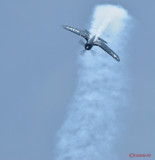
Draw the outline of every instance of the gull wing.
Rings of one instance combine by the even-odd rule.
[[[104,43],[98,40],[94,42],[94,45],[98,46],[108,53],[110,55],[115,59],[118,61],[120,61],[120,59],[118,55],[112,50]]]
[[[81,36],[86,39],[87,42],[90,36],[90,33],[86,30],[81,30],[67,25],[63,25],[63,28],[76,34]]]

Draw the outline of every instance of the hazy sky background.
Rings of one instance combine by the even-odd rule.
[[[70,0],[63,1],[37,0],[29,0],[25,1],[17,0],[0,1],[0,80],[0,159],[5,160],[43,160],[41,159],[51,160],[54,151],[55,141],[55,134],[62,124],[65,118],[67,107],[71,99],[76,86],[78,66],[76,61],[79,48],[83,49],[78,43],[79,37],[69,33],[61,28],[61,24],[69,24],[78,28],[89,28],[92,14],[95,5],[108,3],[113,4],[119,4],[126,8],[130,14],[135,20],[135,26],[131,33],[130,39],[127,48],[128,52],[131,56],[128,64],[131,72],[132,88],[132,95],[133,99],[131,108],[122,110],[122,119],[127,127],[118,140],[115,153],[119,156],[121,160],[128,159],[129,153],[152,153],[152,160],[154,159],[155,149],[155,130],[154,126],[155,118],[155,104],[154,100],[155,96],[155,51],[154,47],[155,37],[155,23],[154,18],[155,12],[154,8],[155,4],[153,0],[144,1],[140,0],[135,1],[119,0],[99,0],[80,0],[76,1]]]

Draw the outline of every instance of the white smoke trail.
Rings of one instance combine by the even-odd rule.
[[[127,75],[128,72],[125,66],[126,60],[126,54],[123,50],[122,46],[124,45],[125,37],[128,33],[127,28],[129,20],[129,17],[126,11],[122,8],[117,6],[109,5],[102,5],[95,8],[91,29],[92,34],[96,34],[104,39],[109,42],[110,47],[119,55],[121,59],[120,63],[116,61],[106,53],[102,50],[97,47],[92,48],[97,52],[94,56],[90,53],[86,53],[83,57],[79,55],[79,61],[80,67],[78,75],[78,85],[71,103],[69,109],[68,117],[59,132],[58,136],[58,140],[56,160],[101,160],[105,159],[107,160],[116,159],[112,156],[112,150],[115,138],[117,138],[119,132],[121,127],[120,125],[120,121],[118,117],[121,107],[125,107],[127,103],[126,98],[127,90],[126,86],[128,86]]]
[[[113,32],[111,34],[117,33],[121,31],[119,30],[122,29],[124,24],[125,23],[121,23],[122,20],[126,20],[123,18],[127,17],[127,12],[125,10],[118,6],[116,7],[117,6],[107,5],[103,5],[105,6],[100,6],[96,7],[95,12],[93,16],[94,21],[92,23],[92,28],[91,26],[90,32],[96,35],[97,35],[97,37],[101,36],[104,31],[110,26],[111,31],[107,33]],[[101,18],[102,16],[102,22],[101,20],[100,16]]]

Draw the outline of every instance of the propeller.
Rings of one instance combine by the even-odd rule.
[[[81,39],[80,41],[79,39],[79,44],[83,46],[84,47],[85,46],[85,42]],[[86,51],[85,49],[81,51],[81,55],[84,55]]]
[[[85,42],[81,39],[79,42],[80,45],[85,46]]]
[[[93,50],[90,50],[91,54],[94,55],[97,53]]]
[[[86,51],[85,49],[81,51],[81,55],[84,55]]]
[[[85,42],[81,39],[79,42],[80,45],[85,46]],[[87,50],[85,49],[81,51],[81,55],[84,55]],[[90,50],[91,54],[94,55],[97,53],[93,50]]]

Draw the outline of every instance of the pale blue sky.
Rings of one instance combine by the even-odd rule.
[[[91,0],[80,0],[76,1],[70,0],[63,1],[37,0],[29,0],[25,1],[13,0],[6,0],[0,2],[0,80],[0,160],[44,160],[42,159],[51,160],[52,158],[55,142],[55,134],[63,122],[66,113],[67,107],[71,99],[76,86],[78,68],[76,61],[77,56],[76,52],[81,46],[77,43],[79,39],[61,28],[61,24],[69,24],[80,28],[84,28],[89,26],[92,13],[94,6],[98,4],[109,3],[122,5],[135,18],[135,28],[132,33],[128,47],[128,53],[132,55],[129,62],[129,66],[131,70],[133,89],[133,105],[130,109],[122,111],[124,116],[123,119],[127,127],[121,139],[119,139],[118,146],[115,152],[124,160],[130,152],[138,152],[155,154],[155,131],[154,127],[155,117],[155,104],[154,100],[155,90],[155,51],[154,47],[155,37],[155,23],[154,18],[155,12],[154,8],[155,4],[153,0],[146,1],[136,0],[138,1],[130,0],[105,0]]]

